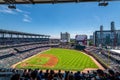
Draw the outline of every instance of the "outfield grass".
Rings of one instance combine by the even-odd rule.
[[[48,69],[54,69],[59,70],[57,69],[66,70],[82,70],[86,68],[98,68],[98,67],[90,57],[86,55],[79,51],[66,49],[53,48],[45,52],[44,52],[40,54],[51,54],[57,57],[58,59],[58,63],[53,67],[52,68],[48,67],[42,67],[42,64],[45,64],[49,59],[48,57],[44,58],[45,57],[39,57],[38,55],[18,65],[17,64],[17,68],[30,68],[35,69],[33,68]],[[24,63],[27,62],[29,64],[36,65],[40,65],[38,66],[22,66],[20,65]]]

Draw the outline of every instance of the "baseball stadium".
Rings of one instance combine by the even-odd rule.
[[[98,6],[105,8],[107,5],[108,7],[108,1],[110,1],[111,2],[115,0],[99,0],[101,1],[93,0],[1,0],[0,5],[4,5],[7,4],[7,8],[2,6],[3,7],[0,6],[0,14],[1,18],[4,18],[6,14],[7,16],[9,19],[11,15],[7,15],[7,14],[16,15],[16,16],[20,14],[17,13],[23,14],[24,19],[23,20],[23,25],[27,26],[29,22],[29,26],[33,26],[34,27],[29,27],[29,29],[24,27],[24,29],[28,29],[28,31],[22,30],[22,27],[16,28],[9,27],[12,29],[6,28],[1,28],[0,31],[0,80],[120,80],[120,30],[116,30],[114,21],[112,21],[110,25],[111,29],[112,30],[103,30],[103,25],[100,26],[100,30],[98,30],[98,27],[94,30],[93,35],[88,39],[87,35],[83,34],[76,34],[75,38],[74,39],[70,37],[70,33],[67,32],[63,33],[58,32],[60,36],[60,38],[51,38],[52,34],[44,34],[43,32],[47,31],[48,33],[49,29],[41,30],[43,34],[41,34],[37,32],[39,27],[35,28],[34,26],[37,26],[37,24],[31,24],[32,18],[28,16],[32,14],[37,15],[43,16],[47,16],[47,20],[52,20],[48,18],[53,18],[53,20],[55,19],[51,13],[49,14],[44,15],[44,13],[38,15],[36,11],[36,14],[25,11],[18,9],[21,5],[27,5],[26,7],[28,11],[32,8],[29,5],[33,4],[34,7],[36,3],[38,7],[41,3],[45,10],[46,9],[47,9],[44,5],[48,4],[50,6],[49,4],[56,4],[56,5],[53,5],[58,8],[63,6],[55,6],[58,5],[55,3],[65,4],[70,3],[69,5],[71,5],[71,3],[78,3],[79,5],[79,2],[92,4],[88,2],[99,2]],[[44,23],[46,25],[50,25],[52,33],[56,32],[56,26],[54,31],[54,25],[57,24],[51,25],[52,23],[39,22],[43,27],[44,25],[40,23]],[[100,19],[96,16],[93,17],[98,20],[99,23]],[[21,25],[18,23],[14,23],[13,21],[13,25]],[[67,29],[72,29],[67,27],[68,28],[63,27],[62,29],[64,32],[63,28],[69,30]],[[4,19],[0,19],[4,21],[0,24],[5,24]],[[38,21],[40,17],[36,16],[37,20]],[[58,25],[63,26],[58,21]],[[35,29],[35,32],[32,32],[33,29]],[[7,22],[9,23],[13,20],[11,20]],[[82,32],[82,28],[78,28],[81,30]],[[17,7],[16,5],[20,5],[20,6]],[[65,8],[65,10],[67,9],[69,8]],[[68,16],[65,17],[68,18]],[[53,36],[57,34],[55,33],[55,34]],[[44,21],[43,17],[42,18]],[[17,22],[17,17],[16,20]],[[66,24],[67,26],[67,21]],[[58,30],[60,29],[59,27]]]

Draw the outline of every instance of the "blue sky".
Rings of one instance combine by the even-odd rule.
[[[51,35],[52,38],[59,38],[60,36],[60,32],[68,32],[70,33],[72,38],[74,38],[76,34],[87,34],[88,36],[92,34],[95,30],[99,30],[100,25],[104,25],[104,29],[110,29],[110,22],[114,20],[116,29],[120,29],[120,2],[109,2],[109,5],[105,7],[100,7],[97,2],[92,3],[92,2],[89,3],[73,3],[55,4],[39,4],[31,5],[33,4],[28,5],[24,4],[25,5],[17,5],[17,9],[16,10],[12,10],[7,8],[7,5],[0,5],[0,28],[3,29],[20,31],[25,32],[44,34]]]

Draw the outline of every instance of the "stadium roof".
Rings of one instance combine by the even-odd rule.
[[[0,0],[0,4],[8,4],[8,8],[15,9],[16,9],[16,4],[41,4],[45,3],[43,4],[48,3],[53,3],[51,4],[59,3],[63,3],[74,2],[78,3],[79,2],[99,2],[99,4],[97,5],[102,6],[107,6],[108,5],[108,1],[120,1],[120,0]]]
[[[49,35],[44,35],[38,34],[28,33],[16,31],[6,30],[0,29],[0,33],[6,33],[13,34],[26,35],[35,36],[39,36],[50,37]]]
[[[112,51],[120,54],[120,50],[111,49],[110,51]]]
[[[7,4],[11,3],[20,4],[34,4],[47,3],[60,3],[73,2],[94,2],[107,1],[120,1],[118,0],[0,0],[0,4]]]

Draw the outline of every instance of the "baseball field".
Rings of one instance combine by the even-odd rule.
[[[76,50],[64,49],[57,48],[53,48],[51,49],[46,51],[38,54],[33,57],[31,57],[31,58],[21,62],[21,63],[16,66],[16,68],[26,69],[27,68],[35,69],[35,68],[39,69],[37,68],[42,69],[50,69],[59,70],[57,69],[66,70],[83,70],[89,68],[98,68],[98,67],[90,57],[84,54],[82,54],[84,53]]]

